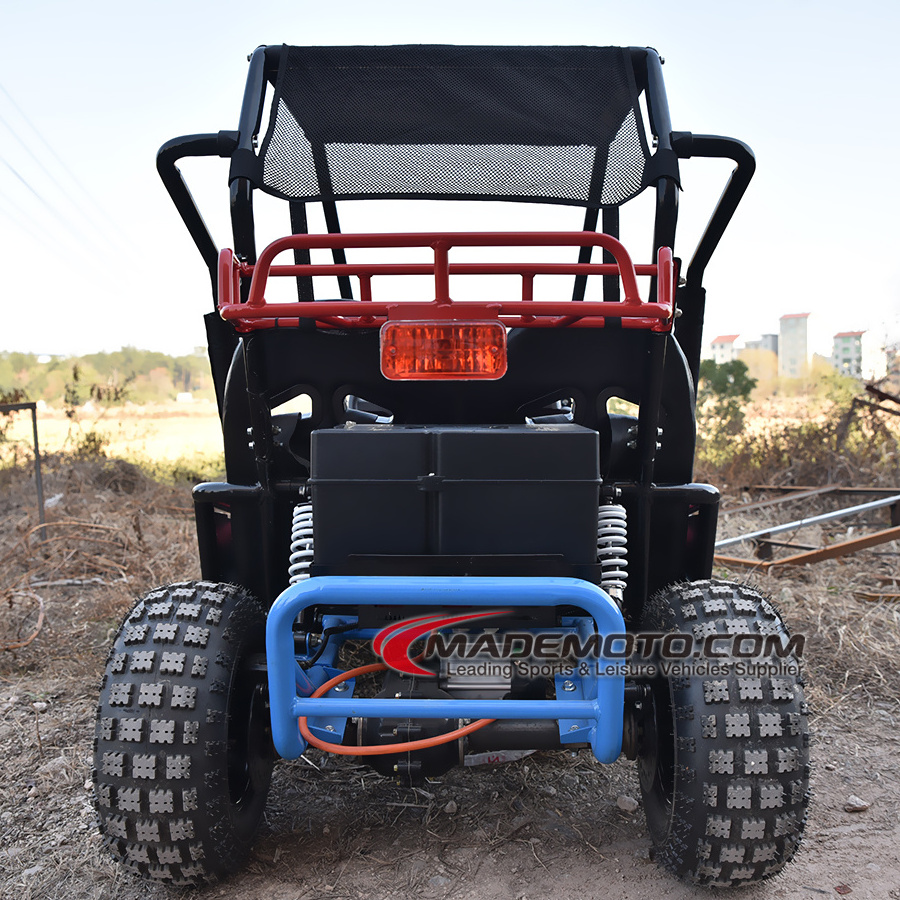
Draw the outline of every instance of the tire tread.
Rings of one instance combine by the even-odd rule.
[[[738,676],[730,669],[727,675],[673,679],[670,683],[675,733],[675,797],[667,837],[657,846],[656,860],[678,875],[696,884],[731,885],[758,882],[780,871],[795,853],[803,831],[809,797],[809,731],[801,677],[790,675]],[[707,581],[671,586],[650,599],[642,627],[648,631],[687,632],[698,637],[746,633],[789,635],[775,607],[753,587],[734,583]]]
[[[184,886],[211,881],[237,868],[249,850],[243,822],[236,828],[229,807],[227,726],[229,697],[237,674],[236,662],[244,652],[256,652],[264,626],[265,611],[240,587],[202,582],[184,582],[150,592],[127,616],[110,652],[101,688],[94,743],[94,802],[104,843],[125,868],[146,878]],[[258,819],[263,808],[249,812]]]

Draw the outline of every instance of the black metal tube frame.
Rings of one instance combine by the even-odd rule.
[[[694,157],[732,159],[736,164],[710,217],[687,268],[684,287],[679,290],[676,302],[682,314],[676,323],[676,333],[687,360],[696,385],[698,378],[705,304],[705,293],[702,284],[706,268],[750,183],[756,168],[755,156],[749,146],[737,139],[711,135],[694,135],[688,132],[674,132],[672,136],[672,146],[680,160]]]
[[[733,159],[736,164],[694,253],[677,299],[683,313],[675,328],[696,384],[699,363],[704,307],[703,277],[707,265],[735,211],[755,170],[753,152],[742,142],[724,137],[672,132],[661,74],[661,60],[654,50],[631,47],[636,76],[644,91],[651,129],[657,141],[657,153],[688,159],[694,156]],[[253,53],[237,132],[227,131],[176,138],[162,146],[156,167],[210,273],[214,298],[216,291],[218,249],[176,164],[183,157],[212,156],[235,159],[253,152],[261,125],[267,84],[275,82],[281,47],[260,47]],[[630,605],[641,602],[647,597],[653,499],[660,489],[654,483],[659,404],[668,336],[653,334],[644,364],[645,380],[640,405],[638,448],[642,469],[637,483],[622,486],[637,504],[636,541],[640,562]],[[258,494],[246,497],[257,509],[263,533],[272,525],[272,505],[282,486],[273,479],[271,469],[272,440],[270,414],[252,340],[245,340],[246,379],[259,484]],[[250,264],[257,260],[253,216],[253,185],[244,177],[230,178],[232,228],[235,253]],[[669,174],[656,179],[656,213],[653,237],[654,258],[659,246],[673,246],[677,222],[679,183]],[[701,490],[704,533],[714,537],[717,494],[707,497]],[[225,484],[210,492],[211,485],[196,494],[199,508],[207,505],[217,493],[223,501],[231,486]],[[696,498],[698,485],[674,485],[663,488],[668,491],[683,490]],[[271,576],[260,573],[255,577],[265,597]],[[712,554],[703,549],[699,567],[704,569]],[[201,548],[202,556],[213,557],[213,547]],[[205,521],[209,514],[198,509],[199,517]]]
[[[214,134],[199,134],[177,137],[163,144],[157,155],[157,170],[173,202],[210,273],[214,297],[217,287],[217,272],[218,248],[177,165],[178,160],[187,157],[212,157],[230,158],[238,142],[238,132],[221,131]]]

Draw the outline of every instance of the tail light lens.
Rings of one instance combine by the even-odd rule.
[[[500,321],[389,321],[381,328],[381,370],[385,377],[392,380],[495,380],[501,378],[507,370],[506,329]]]

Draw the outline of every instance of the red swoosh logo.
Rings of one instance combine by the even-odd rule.
[[[390,668],[403,673],[422,676],[433,677],[433,673],[419,666],[408,654],[413,643],[427,633],[462,623],[510,613],[510,610],[493,610],[484,612],[464,614],[450,617],[435,615],[431,615],[405,620],[386,627],[377,633],[372,643],[374,650]]]

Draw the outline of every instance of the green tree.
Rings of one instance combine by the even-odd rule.
[[[741,433],[744,423],[744,407],[757,383],[756,379],[749,377],[747,365],[739,359],[719,364],[712,360],[701,360],[699,376],[698,399],[698,418],[706,426],[710,437],[720,438]]]

